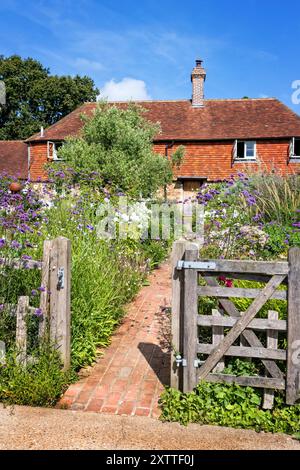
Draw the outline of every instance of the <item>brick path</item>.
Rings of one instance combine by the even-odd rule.
[[[70,386],[61,400],[59,406],[76,410],[81,410],[123,415],[133,415],[157,417],[159,415],[158,398],[165,386],[169,384],[170,366],[169,333],[170,329],[169,318],[169,312],[171,288],[170,271],[170,263],[166,263],[149,276],[150,285],[143,287],[134,301],[128,306],[127,313],[122,323],[113,335],[111,344],[93,367],[87,371],[83,371],[85,375],[80,381]]]

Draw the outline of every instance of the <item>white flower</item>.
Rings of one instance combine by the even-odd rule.
[[[131,221],[135,222],[139,222],[140,221],[140,217],[134,212],[130,217]]]
[[[123,221],[128,222],[129,221],[129,217],[128,214],[123,213],[122,215],[121,213],[121,219],[123,219]]]

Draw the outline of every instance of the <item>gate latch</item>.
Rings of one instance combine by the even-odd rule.
[[[65,279],[64,268],[59,268],[58,271],[58,275],[57,273],[58,278],[57,289],[59,290],[64,289],[65,285]]]
[[[195,359],[194,362],[194,367],[197,368],[201,367],[202,365],[202,363],[203,365],[205,361],[202,361],[198,359]]]
[[[198,271],[204,271],[209,270],[213,271],[216,270],[216,263],[211,261],[207,262],[202,262],[200,261],[196,262],[179,260],[177,266],[177,270],[190,269],[194,269]]]
[[[182,358],[181,354],[176,356],[176,361],[177,367],[181,367],[179,366],[185,367],[187,366],[187,362],[186,359]]]

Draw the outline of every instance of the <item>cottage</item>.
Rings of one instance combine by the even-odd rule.
[[[186,146],[185,158],[181,165],[174,173],[174,188],[180,197],[183,191],[196,191],[204,181],[210,182],[227,179],[233,174],[261,170],[267,172],[275,170],[282,175],[300,173],[300,117],[277,99],[205,99],[204,93],[206,73],[201,61],[197,60],[191,75],[192,87],[192,100],[151,101],[139,102],[142,107],[148,110],[147,117],[150,121],[161,123],[161,133],[156,136],[153,143],[154,150],[166,158],[170,158],[173,151],[181,145]],[[58,160],[57,151],[67,137],[78,135],[83,125],[81,114],[91,116],[97,103],[86,103],[55,124],[26,140],[28,147],[28,160],[29,176],[31,180],[47,180],[45,163]],[[116,101],[115,106],[125,106],[127,105]]]

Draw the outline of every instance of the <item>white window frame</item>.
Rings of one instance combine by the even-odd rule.
[[[63,161],[63,159],[58,157],[57,154],[56,146],[56,142],[52,141],[47,141],[47,154],[48,160],[55,161]],[[50,155],[50,145],[52,145],[52,155]]]
[[[257,142],[254,140],[235,140],[233,150],[234,157],[234,161],[243,162],[247,162],[256,161],[257,157]],[[254,144],[254,155],[252,156],[251,157],[247,156],[247,144],[250,144],[248,143]],[[238,143],[241,143],[241,141],[244,145],[244,157],[238,157]]]
[[[290,161],[296,160],[299,161],[300,159],[300,155],[296,155],[295,152],[295,144],[296,140],[299,141],[300,141],[300,138],[296,138],[294,136],[291,140],[289,148],[289,157]]]

